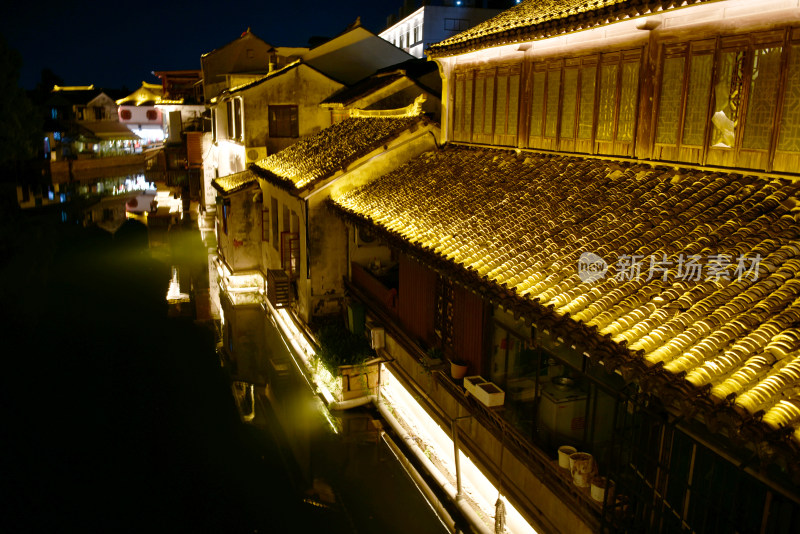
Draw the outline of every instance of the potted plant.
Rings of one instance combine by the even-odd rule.
[[[454,358],[450,360],[451,370],[451,378],[458,380],[463,378],[466,376],[468,368],[468,362],[458,358]]]
[[[332,323],[321,327],[317,334],[320,349],[318,353],[319,361],[339,383],[332,393],[340,400],[346,400],[369,394],[378,386],[379,378],[379,367],[381,360],[377,358],[364,337],[354,334],[342,325],[337,323]]]

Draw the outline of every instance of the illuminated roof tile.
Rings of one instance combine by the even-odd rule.
[[[415,124],[426,119],[421,116],[394,116],[382,117],[349,118],[333,125],[317,134],[304,138],[289,147],[255,163],[251,167],[259,176],[291,191],[297,191],[312,187],[315,182],[331,176],[348,164],[364,156],[387,142]]]
[[[432,46],[427,49],[428,56],[437,57],[458,54],[493,46],[530,41],[610,23],[659,11],[674,9],[682,3],[669,0],[523,0],[523,1],[492,18]],[[694,4],[714,0],[689,0],[686,4]]]
[[[214,179],[211,183],[214,188],[221,193],[226,194],[230,194],[245,188],[251,185],[257,185],[257,178],[255,174],[249,170],[236,173]]]
[[[773,429],[800,425],[800,237],[799,184],[781,180],[572,157],[451,146],[440,151],[425,153],[393,172],[332,199],[332,204],[345,216],[378,228],[389,240],[503,306],[516,306],[531,318],[548,317],[581,334],[589,345],[609,349],[640,374],[658,374],[665,382],[683,392],[683,398],[704,398],[711,408],[735,397],[735,409],[747,412],[751,425],[754,413],[765,410],[764,424]],[[578,270],[583,253],[594,253],[607,267],[605,275],[592,283],[585,282],[588,272]],[[702,267],[697,281],[689,277],[691,256],[697,256]],[[636,259],[641,269],[637,277],[630,259]],[[756,273],[744,274],[742,268],[752,268]]]

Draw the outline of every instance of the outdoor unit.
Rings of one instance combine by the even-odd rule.
[[[373,350],[381,349],[385,347],[385,331],[383,327],[372,326],[369,330],[370,345]]]
[[[267,147],[248,147],[246,150],[246,163],[248,164],[256,162],[263,159],[267,157]]]
[[[355,241],[357,247],[374,246],[382,244],[378,238],[368,229],[361,226],[355,226]]]

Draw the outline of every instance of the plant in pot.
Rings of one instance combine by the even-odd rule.
[[[443,361],[443,354],[440,348],[432,346],[427,351],[421,362],[422,366],[426,372],[430,373],[433,369],[437,368],[442,365]]]
[[[341,400],[364,394],[369,389],[370,381],[374,382],[378,375],[378,362],[373,351],[364,337],[352,333],[339,323],[330,323],[319,329],[317,333],[317,339],[319,346],[316,363],[328,371],[327,379],[321,378],[334,396]],[[368,378],[371,373],[374,377]]]
[[[451,373],[451,377],[457,380],[462,379],[466,376],[468,368],[468,362],[459,358],[455,357],[450,360]]]

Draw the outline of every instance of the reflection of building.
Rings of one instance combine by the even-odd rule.
[[[143,83],[142,88],[127,98],[130,102],[120,108],[120,117],[139,135],[150,133],[149,137],[158,142],[157,150],[149,151],[146,156],[146,169],[149,180],[162,182],[171,187],[181,188],[184,198],[195,200],[199,199],[203,148],[203,137],[205,108],[203,104],[199,70],[154,71],[162,81],[161,85]],[[147,123],[133,124],[142,119]],[[130,107],[134,102],[137,107]]]
[[[800,86],[799,9],[778,1],[699,2],[677,10],[670,3],[606,2],[589,9],[582,0],[551,5],[529,0],[474,28],[429,48],[444,75],[443,149],[427,152],[355,189],[331,192],[334,209],[349,226],[349,294],[367,306],[369,319],[384,329],[390,372],[419,397],[439,426],[454,437],[492,483],[533,526],[552,532],[792,531],[800,518],[798,483],[800,476],[800,362],[797,206],[797,161],[800,156],[793,96]],[[454,380],[443,372],[425,373],[432,348],[468,364],[470,374],[491,382],[505,394],[500,407],[485,394],[464,393],[482,380]],[[560,444],[591,454],[610,491],[593,499],[588,476],[571,476],[554,461]],[[577,267],[582,253],[593,252],[609,264],[605,278],[584,284]],[[370,255],[352,246],[362,229],[380,243]],[[688,257],[696,255],[706,277],[688,277]],[[396,273],[391,275],[371,257],[390,258]],[[757,169],[763,175],[743,177],[744,169]],[[746,273],[759,259],[762,271]]]
[[[500,13],[501,9],[513,5],[512,1],[483,2],[479,0],[445,0],[437,2],[424,1],[420,7],[418,1],[406,0],[398,18],[393,15],[387,18],[387,28],[378,35],[417,58],[423,58],[425,49],[432,44],[439,42],[476,25]]]

